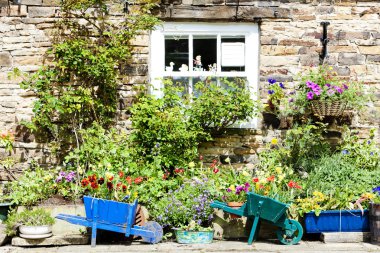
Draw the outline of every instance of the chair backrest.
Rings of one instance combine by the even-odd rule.
[[[247,201],[248,215],[251,216],[258,216],[261,218],[272,222],[276,222],[280,217],[284,215],[284,214],[288,208],[288,205],[271,198],[266,197],[252,192],[247,193]]]
[[[130,204],[126,203],[108,200],[100,199],[96,199],[96,202],[94,197],[84,196],[84,202],[86,214],[86,218],[89,220],[93,220],[97,215],[97,221],[100,222],[119,225],[123,225],[128,224],[128,220],[129,221],[133,222],[135,218],[137,205],[138,204],[137,200]],[[98,214],[95,214],[94,204],[97,202],[98,208]]]

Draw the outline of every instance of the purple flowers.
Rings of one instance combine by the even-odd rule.
[[[307,98],[308,100],[312,100],[314,96],[313,92],[308,92],[307,94]]]
[[[270,79],[272,78],[268,79],[268,81],[271,85],[272,84],[276,83],[276,80],[274,79]]]
[[[380,196],[380,186],[378,186],[374,188],[371,190],[375,193],[379,194]]]
[[[283,83],[281,82],[280,81],[279,86],[283,89],[285,89],[285,87]]]
[[[334,86],[334,89],[340,94],[344,93],[343,92],[343,91],[340,87],[336,86]]]
[[[272,90],[268,90],[268,94],[270,95],[274,94],[274,91]]]
[[[349,151],[347,150],[342,150],[342,154],[345,155],[349,154]]]
[[[314,95],[318,96],[321,95],[322,90],[320,86],[317,84],[310,81],[307,81],[306,84],[308,88],[312,89],[312,91],[309,91],[307,94],[307,98],[308,100],[312,100],[314,97]]]
[[[67,173],[63,171],[60,171],[57,178],[55,178],[57,179],[54,181],[58,183],[63,181],[64,178],[66,182],[73,182],[75,178],[76,174],[74,171],[71,171]]]

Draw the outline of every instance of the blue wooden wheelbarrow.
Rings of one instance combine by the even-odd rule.
[[[286,212],[289,206],[288,205],[271,198],[256,194],[250,191],[247,195],[247,202],[243,204],[243,206],[238,209],[228,207],[226,203],[215,201],[211,203],[211,207],[221,209],[226,212],[240,216],[244,216],[249,219],[253,219],[253,223],[248,241],[249,246],[257,238],[259,231],[261,220],[265,220],[270,223],[280,228],[276,232],[277,237],[281,243],[288,245],[297,244],[301,240],[303,233],[303,229],[301,225],[298,221],[287,218]]]
[[[84,201],[86,217],[64,214],[59,214],[55,217],[73,224],[84,226],[92,228],[91,243],[92,248],[96,246],[97,229],[107,230],[125,234],[126,238],[132,235],[136,236],[140,236],[144,242],[153,243],[157,243],[162,239],[163,231],[161,226],[157,222],[151,221],[147,222],[142,226],[133,225],[135,221],[138,202],[136,199],[132,204],[101,199],[84,196]]]

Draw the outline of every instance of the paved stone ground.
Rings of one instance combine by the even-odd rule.
[[[232,241],[216,241],[211,244],[183,245],[173,242],[169,242],[152,245],[143,244],[138,242],[133,242],[132,244],[116,245],[98,245],[94,248],[92,248],[88,245],[53,247],[48,247],[26,248],[6,246],[0,247],[0,253],[17,253],[21,252],[38,253],[66,253],[77,252],[81,253],[90,252],[105,252],[109,253],[114,252],[136,252],[143,253],[147,252],[168,253],[205,252],[264,252],[273,252],[280,253],[284,252],[291,253],[315,253],[326,252],[330,253],[355,252],[380,252],[380,246],[375,245],[368,243],[330,243],[326,244],[318,241],[303,241],[298,245],[288,246],[269,241],[264,241],[256,242],[250,247],[246,242]]]

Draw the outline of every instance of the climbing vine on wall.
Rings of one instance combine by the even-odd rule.
[[[90,0],[62,0],[61,4],[62,18],[57,24],[52,48],[48,53],[47,60],[42,68],[22,82],[22,87],[34,91],[38,99],[34,103],[34,117],[27,125],[31,130],[43,132],[59,151],[63,151],[71,146],[79,146],[81,141],[80,130],[88,128],[95,122],[104,127],[108,127],[114,124],[116,120],[118,89],[122,75],[122,68],[130,62],[133,49],[132,40],[140,33],[152,29],[159,22],[151,13],[151,9],[156,5],[155,0],[137,0],[129,9],[129,14],[124,13],[122,1]]]

